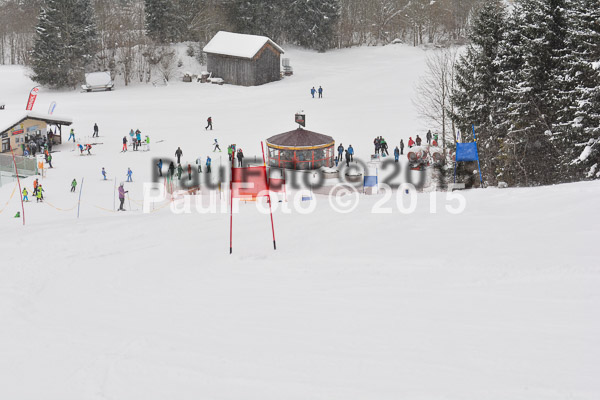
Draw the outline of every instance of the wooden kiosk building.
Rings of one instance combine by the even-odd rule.
[[[335,151],[335,142],[332,137],[303,129],[300,127],[294,130],[270,137],[265,141],[268,149],[268,161],[270,166],[289,169],[302,170],[311,170],[323,167],[332,167],[334,163]]]
[[[207,56],[207,70],[216,78],[222,78],[225,83],[244,86],[255,86],[279,80],[281,76],[280,67],[280,56],[284,53],[283,49],[267,37],[243,34],[219,31],[203,49]]]
[[[9,152],[12,146],[15,154],[21,156],[24,152],[25,145],[34,140],[43,139],[50,141],[54,144],[60,144],[62,140],[62,125],[68,126],[72,124],[72,119],[67,117],[63,117],[28,111],[15,114],[6,114],[3,113],[0,117],[0,129],[1,153]],[[54,125],[54,132],[50,129]]]

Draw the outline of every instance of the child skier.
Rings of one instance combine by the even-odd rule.
[[[43,201],[43,195],[44,189],[43,189],[41,184],[39,184],[37,188],[36,195],[36,203],[42,201]]]
[[[23,201],[25,202],[29,202],[28,196],[28,192],[26,188],[24,186],[22,194],[23,196]]]
[[[102,173],[101,171],[103,178],[103,180],[107,180],[107,177],[106,172],[104,167],[102,167]]]
[[[128,169],[127,174],[127,182],[132,182],[132,171],[129,167]]]

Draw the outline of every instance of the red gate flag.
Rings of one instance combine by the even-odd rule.
[[[269,193],[269,184],[263,146],[263,166],[246,167],[234,168],[234,158],[231,163],[230,198],[230,254],[232,254],[233,232],[233,199],[236,198],[253,201],[260,197],[266,197],[269,208],[272,230],[274,251],[276,248],[276,244],[273,220],[270,194]]]
[[[241,198],[241,199],[254,201],[258,197],[267,197],[269,188],[267,181],[267,172],[265,166],[253,166],[255,167],[233,168],[232,171],[232,198]]]
[[[39,92],[39,87],[35,86],[37,87],[35,87],[31,89],[27,104],[26,109],[27,111],[31,111],[33,108],[37,96],[38,90]]]

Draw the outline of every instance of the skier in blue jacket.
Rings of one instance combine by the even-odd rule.
[[[400,151],[397,145],[395,149],[394,148],[394,153],[395,161],[396,163],[400,161],[399,160]]]
[[[211,159],[208,155],[207,157],[206,164],[207,173],[211,173]]]
[[[128,169],[127,174],[127,182],[132,182],[132,171],[129,167]]]
[[[347,150],[350,157],[350,161],[353,161],[353,158],[354,150],[352,146],[353,145],[349,145],[348,149]]]

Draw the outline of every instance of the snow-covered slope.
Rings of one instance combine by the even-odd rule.
[[[124,182],[127,166],[134,170],[134,183],[127,183],[133,209],[141,209],[142,183],[150,179],[152,157],[171,157],[179,145],[186,163],[211,153],[214,137],[223,145],[235,142],[249,155],[260,154],[260,140],[293,128],[293,112],[305,110],[308,128],[354,146],[359,157],[368,155],[374,135],[384,135],[392,147],[423,129],[410,102],[413,86],[425,63],[422,50],[401,46],[341,50],[322,54],[287,48],[296,75],[278,82],[255,88],[179,83],[164,87],[141,86],[96,93],[40,91],[35,111],[44,112],[52,100],[57,101],[57,114],[73,116],[78,137],[91,136],[94,121],[100,126],[100,144],[93,148],[94,156],[82,157],[67,144],[59,147],[44,183],[46,204],[26,203],[26,226],[12,216],[20,209],[13,183],[0,187],[0,372],[1,399],[262,399],[596,399],[600,394],[600,364],[598,308],[599,263],[593,253],[599,232],[597,200],[600,194],[598,181],[528,189],[486,189],[461,192],[467,205],[461,214],[448,212],[461,201],[443,194],[418,193],[415,212],[403,215],[392,198],[382,206],[393,208],[391,214],[373,213],[382,196],[361,196],[356,210],[348,214],[334,213],[326,196],[315,196],[316,210],[309,214],[274,212],[278,249],[273,252],[269,219],[247,203],[234,218],[234,255],[228,255],[228,213],[174,215],[167,206],[152,213],[112,213],[114,183],[101,181],[100,168]],[[0,83],[7,108],[23,108],[31,84],[16,67],[1,67]],[[133,127],[152,137],[152,152],[119,153],[121,138]],[[84,177],[80,220],[76,218],[77,195],[69,192],[70,181]],[[323,85],[324,99],[310,99],[309,88]],[[207,133],[203,127],[209,114],[216,129]],[[31,190],[31,178],[23,182]],[[409,195],[397,195],[407,203]]]

